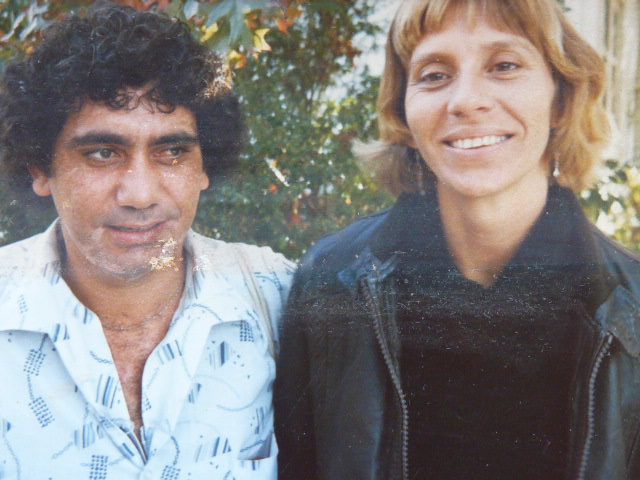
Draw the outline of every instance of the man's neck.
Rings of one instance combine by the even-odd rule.
[[[444,189],[438,187],[438,192],[442,221],[449,249],[459,270],[464,276],[485,286],[491,286],[498,275],[511,259],[542,212],[546,203],[548,184],[544,183],[534,190],[517,194],[510,192],[490,197],[473,198],[451,195]]]
[[[184,256],[169,267],[150,271],[134,278],[107,276],[102,272],[98,274],[85,266],[63,265],[62,276],[78,299],[98,316],[105,325],[117,325],[127,329],[152,317],[171,318],[179,301],[185,281],[185,261]],[[167,307],[168,303],[174,304]]]

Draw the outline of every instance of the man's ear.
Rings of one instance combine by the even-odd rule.
[[[28,170],[33,180],[32,184],[32,188],[35,193],[39,196],[45,197],[51,195],[51,189],[49,183],[49,178],[40,168],[32,166],[28,166]]]

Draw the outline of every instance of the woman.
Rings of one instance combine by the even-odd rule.
[[[294,287],[282,341],[276,396],[281,478],[310,479],[640,479],[638,444],[640,417],[640,316],[638,259],[606,238],[586,220],[573,194],[586,186],[608,129],[600,101],[604,78],[602,61],[571,27],[554,0],[404,0],[390,28],[378,107],[381,140],[359,147],[359,154],[375,168],[379,180],[399,197],[394,207],[320,240],[305,257]]]

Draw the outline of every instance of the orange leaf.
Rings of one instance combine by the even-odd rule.
[[[288,33],[288,30],[289,22],[288,22],[283,18],[278,18],[276,21],[279,31],[280,31],[284,33]]]

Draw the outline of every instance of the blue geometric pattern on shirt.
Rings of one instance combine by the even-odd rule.
[[[19,311],[22,315],[23,314],[27,313],[29,310],[26,300],[24,296],[25,295],[20,295],[18,299],[18,305]]]
[[[265,409],[262,407],[255,409],[255,414],[252,420],[252,426],[254,426],[254,432],[257,436],[264,430],[265,426],[265,422],[267,421],[267,417],[265,414]]]
[[[59,323],[56,323],[54,327],[52,336],[52,340],[54,343],[57,342],[62,339],[65,340],[69,340],[69,334],[67,326]]]
[[[141,408],[143,412],[150,410],[152,406],[148,396],[147,395],[143,393],[141,403]]]
[[[135,453],[127,443],[122,443],[120,446],[120,451],[126,456],[132,459],[135,455]]]
[[[82,448],[86,448],[94,444],[97,440],[105,437],[105,433],[101,426],[92,422],[90,422],[83,425],[81,429],[75,430],[73,434],[74,440],[74,444],[78,447]]]
[[[182,356],[182,352],[179,344],[177,340],[170,343],[166,343],[160,347],[157,353],[158,357],[163,365],[164,364],[178,357]]]
[[[61,270],[60,265],[60,261],[56,260],[46,264],[46,265],[43,271],[43,276],[48,280],[51,285],[55,285],[60,282],[61,277],[60,272]]]
[[[199,383],[195,383],[192,388],[188,396],[188,402],[194,404],[195,404],[199,393],[203,385]]]
[[[209,458],[213,458],[217,456],[231,452],[231,446],[228,438],[218,437],[209,442],[201,444],[196,448],[195,459],[196,462],[208,460]]]
[[[229,361],[231,357],[235,356],[237,357],[235,350],[230,346],[228,342],[222,341],[211,350],[209,350],[208,359],[210,365],[214,368],[219,368],[225,365]],[[217,343],[214,341],[210,342],[215,345]]]
[[[106,407],[112,408],[113,406],[116,395],[120,389],[120,383],[118,379],[108,375],[101,375],[100,374],[96,391],[96,401]]]
[[[90,466],[89,480],[107,480],[108,456],[100,455],[92,455],[92,460]]]
[[[245,320],[239,321],[240,331],[240,342],[255,342],[252,326]]]
[[[54,418],[48,406],[44,400],[40,397],[36,397],[31,400],[28,405],[31,409],[35,415],[37,420],[43,428],[47,426],[53,422]]]
[[[34,375],[38,376],[42,365],[46,355],[40,350],[30,349],[29,353],[23,368],[23,371],[29,375]]]
[[[75,318],[80,318],[83,324],[88,324],[93,320],[95,315],[86,307],[82,304],[78,303],[74,308],[73,314]]]
[[[177,480],[179,479],[180,469],[172,465],[166,465],[163,470],[162,473],[161,480]]]

